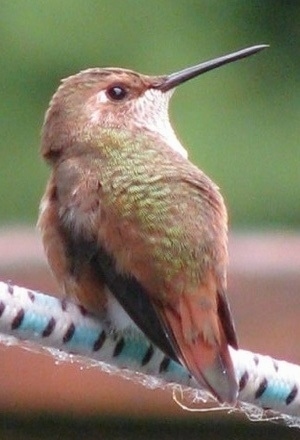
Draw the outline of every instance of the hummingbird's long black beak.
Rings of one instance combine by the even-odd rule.
[[[155,84],[153,87],[165,92],[197,76],[221,66],[252,55],[268,47],[268,45],[258,45],[243,49],[233,53],[225,55],[203,63],[190,67],[184,69],[178,72],[162,77],[162,81]]]

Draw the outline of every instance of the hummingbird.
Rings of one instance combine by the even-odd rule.
[[[188,160],[186,151],[177,138],[169,121],[168,110],[169,100],[177,86],[205,72],[256,53],[268,46],[257,45],[167,75],[151,76],[120,68],[90,68],[64,79],[51,99],[42,127],[41,154],[51,168],[51,174],[41,203],[38,224],[49,265],[60,286],[63,295],[70,297],[101,318],[114,330],[124,332],[137,327],[167,356],[186,367],[194,379],[220,401],[235,404],[238,393],[238,386],[228,346],[238,348],[236,333],[227,297],[226,275],[228,263],[227,240],[227,210],[218,187],[207,175]]]

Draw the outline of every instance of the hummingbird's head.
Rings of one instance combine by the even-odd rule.
[[[168,112],[168,105],[173,89],[167,90],[161,90],[161,86],[165,80],[166,76],[147,76],[132,71],[119,68],[91,68],[64,79],[52,99],[45,117],[42,134],[42,155],[51,162],[60,156],[61,152],[75,143],[81,142],[96,129],[99,134],[99,128],[107,129],[147,132],[161,137],[172,147],[185,155],[187,154],[176,138],[169,121]]]
[[[130,70],[115,68],[94,68],[85,70],[77,74],[64,79],[52,99],[46,114],[42,132],[42,155],[51,162],[55,162],[65,151],[72,155],[72,145],[85,145],[96,130],[98,136],[102,129],[110,129],[114,132],[119,131],[133,131],[155,136],[186,157],[187,153],[176,137],[170,124],[168,114],[168,104],[173,91],[176,86],[186,81],[212,69],[255,53],[267,46],[261,45],[252,47],[199,64],[169,75],[159,76],[149,76],[140,74]]]

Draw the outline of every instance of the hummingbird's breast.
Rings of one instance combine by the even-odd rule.
[[[109,253],[115,256],[117,266],[121,272],[134,274],[138,281],[142,281],[150,291],[176,280],[176,285],[180,286],[181,279],[197,284],[209,266],[219,267],[222,275],[226,269],[227,259],[227,219],[225,207],[217,188],[204,174],[188,161],[164,146],[149,142],[146,147],[140,140],[113,152],[106,162],[105,166],[101,165],[103,217],[99,230],[99,238]]]

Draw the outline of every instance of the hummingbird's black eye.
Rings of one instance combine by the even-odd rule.
[[[109,88],[108,88],[106,92],[108,96],[111,100],[118,101],[123,100],[127,95],[127,91],[123,86],[117,85]]]

